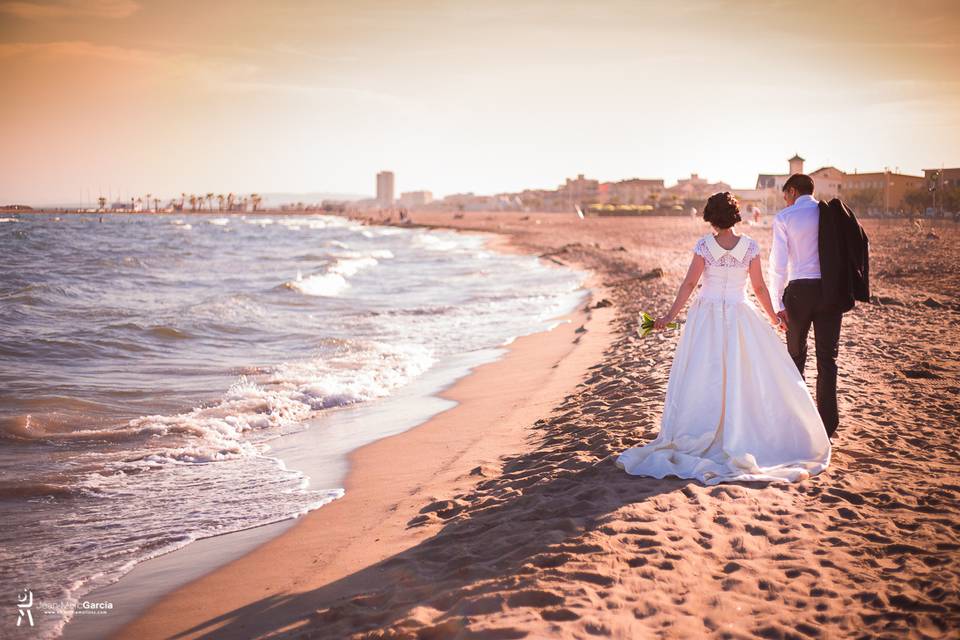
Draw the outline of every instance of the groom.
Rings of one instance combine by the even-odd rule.
[[[834,302],[828,300],[823,287],[818,241],[819,237],[820,209],[818,201],[813,198],[814,182],[807,174],[792,174],[783,186],[784,201],[788,205],[775,216],[773,223],[773,244],[769,259],[772,304],[787,326],[786,337],[788,351],[803,377],[807,354],[807,337],[812,324],[814,331],[817,369],[816,402],[828,436],[832,438],[839,422],[837,403],[837,358],[843,308]]]

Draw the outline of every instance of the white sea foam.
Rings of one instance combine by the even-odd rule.
[[[350,285],[341,273],[326,273],[311,275],[304,278],[299,270],[295,280],[286,282],[284,286],[305,295],[327,297],[336,296]]]
[[[398,228],[392,227],[375,227],[372,231],[373,235],[384,236],[389,236],[401,234],[406,232],[406,230]]]
[[[371,257],[357,257],[355,258],[346,258],[340,259],[329,268],[329,273],[338,274],[345,276],[349,276],[354,275],[360,271],[378,264],[378,259]]]
[[[222,218],[216,218],[207,220],[208,224],[220,226],[224,226],[230,223],[230,218],[220,217]]]
[[[439,237],[430,233],[423,233],[414,236],[414,244],[425,249],[433,251],[449,251],[460,248],[464,248],[462,244],[455,239]]]
[[[374,249],[365,252],[357,251],[342,251],[329,254],[333,257],[338,258],[361,258],[368,257],[380,259],[391,259],[395,257],[394,253],[388,249]]]

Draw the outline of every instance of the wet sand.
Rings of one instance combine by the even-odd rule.
[[[447,392],[460,405],[407,432],[374,443],[354,452],[346,497],[310,514],[291,530],[249,554],[167,596],[115,637],[495,638],[672,637],[681,638],[954,637],[960,627],[960,448],[957,443],[960,381],[960,230],[950,221],[916,230],[903,221],[865,221],[872,243],[872,284],[876,299],[845,316],[840,349],[840,425],[829,470],[797,485],[730,484],[708,487],[686,480],[629,477],[612,464],[619,452],[656,436],[676,333],[636,336],[636,313],[666,310],[688,264],[691,248],[708,227],[687,218],[587,218],[558,214],[417,213],[415,223],[500,232],[512,248],[592,270],[598,288],[590,309],[552,332],[518,340],[506,358],[478,369]],[[759,240],[765,259],[770,245],[770,228],[741,225],[740,231]],[[806,379],[816,379],[812,357]]]

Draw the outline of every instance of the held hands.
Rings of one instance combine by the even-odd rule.
[[[787,312],[783,310],[771,317],[771,321],[778,329],[782,331],[786,331],[788,319]]]

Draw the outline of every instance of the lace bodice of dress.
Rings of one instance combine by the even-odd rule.
[[[729,301],[733,302],[746,300],[746,286],[749,263],[759,255],[759,247],[756,241],[744,234],[733,248],[728,250],[721,247],[712,234],[708,234],[699,240],[693,251],[704,258],[705,264],[702,287],[698,298],[704,300]]]

